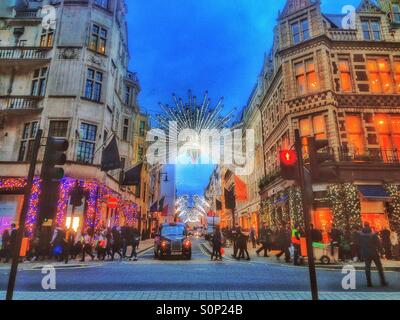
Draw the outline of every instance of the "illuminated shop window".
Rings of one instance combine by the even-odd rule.
[[[365,141],[362,124],[361,117],[360,115],[346,115],[346,122],[347,138],[350,151],[354,152],[355,155],[360,155],[364,154],[365,148]]]
[[[351,92],[352,90],[352,80],[350,66],[349,60],[346,58],[344,58],[339,60],[339,66],[341,85],[341,90],[345,92]]]
[[[400,151],[400,116],[384,114],[376,114],[375,117],[375,126],[378,133],[379,138],[379,142],[381,149],[383,160],[388,162],[399,159]]]
[[[303,154],[308,156],[308,143],[307,138],[314,136],[318,140],[325,139],[327,138],[326,131],[326,123],[324,115],[315,115],[317,116],[305,118],[300,120],[299,125],[300,123],[300,132],[303,149]]]
[[[298,94],[302,95],[316,91],[318,88],[317,78],[314,61],[313,59],[308,59],[301,62],[295,63],[295,72]]]
[[[396,60],[394,63],[395,80],[396,84],[396,89],[397,93],[400,93],[400,60]]]
[[[393,84],[392,82],[390,68],[388,60],[385,58],[378,58],[374,59],[370,57],[367,62],[367,67],[369,75],[370,88],[372,93],[393,93]]]

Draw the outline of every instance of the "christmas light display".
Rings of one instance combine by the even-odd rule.
[[[304,218],[302,200],[302,195],[301,190],[298,186],[294,186],[289,189],[289,213],[292,224],[293,226],[296,222],[297,223],[302,227],[304,227]]]
[[[387,184],[386,186],[385,184],[385,189],[390,196],[392,201],[389,204],[390,212],[389,217],[390,225],[398,229],[400,228],[400,196],[398,188],[398,186],[396,185]]]

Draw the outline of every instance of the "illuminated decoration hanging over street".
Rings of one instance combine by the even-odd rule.
[[[207,202],[203,196],[195,195],[191,197],[193,204],[189,204],[190,197],[187,195],[178,197],[176,203],[177,213],[179,218],[185,223],[197,223],[201,222],[202,217],[206,216],[208,210],[210,206]]]

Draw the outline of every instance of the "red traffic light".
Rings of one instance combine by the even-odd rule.
[[[282,165],[289,166],[293,166],[297,163],[298,159],[296,151],[292,150],[284,150],[280,152],[280,161]]]

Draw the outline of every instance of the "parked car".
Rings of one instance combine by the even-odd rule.
[[[186,224],[182,223],[167,223],[161,225],[158,233],[155,238],[154,251],[155,258],[161,259],[167,257],[177,256],[181,256],[188,260],[192,259],[191,258],[192,252],[192,244],[188,236]]]

